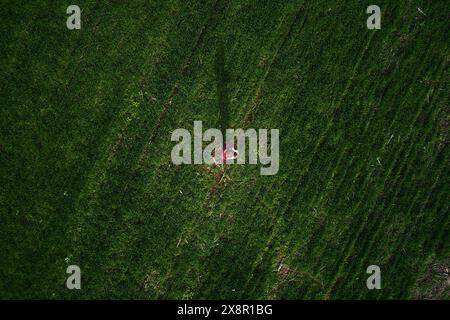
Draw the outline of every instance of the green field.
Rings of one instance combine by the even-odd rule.
[[[81,30],[68,30],[66,8],[73,2],[2,0],[0,19],[0,298],[91,299],[373,299],[450,298],[450,281],[445,275],[450,267],[449,161],[450,121],[450,21],[448,0],[420,1],[215,0],[193,1],[182,0],[76,1],[81,9]],[[218,103],[226,105],[229,128],[278,128],[280,132],[280,170],[275,176],[262,176],[256,165],[226,165],[223,172],[217,165],[173,165],[170,155],[174,143],[169,139],[176,128],[192,129],[195,120],[202,120],[204,128],[220,127]],[[66,289],[66,267],[73,264],[82,269],[82,290]],[[382,10],[381,30],[367,30],[367,8],[369,4],[378,4]],[[382,290],[367,290],[368,265],[380,265]],[[220,69],[217,64],[219,51],[224,50]]]

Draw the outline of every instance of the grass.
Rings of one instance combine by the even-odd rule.
[[[448,265],[450,249],[448,197],[449,193],[449,52],[448,5],[443,1],[377,1],[382,11],[381,31],[366,29],[368,1],[331,3],[327,1],[175,1],[80,1],[82,30],[71,31],[66,28],[66,7],[72,3],[5,1],[1,10],[0,91],[0,297],[68,299],[109,298],[335,299],[450,298],[446,280],[435,272]],[[220,169],[203,165],[173,166],[170,157],[172,131],[177,128],[192,129],[194,120],[202,120],[204,127],[280,128],[280,170],[276,176],[260,176],[257,166],[226,166],[221,183],[216,182]],[[66,290],[66,267],[74,263],[82,269],[82,290]],[[366,268],[373,263],[382,269],[382,290],[366,289]],[[219,120],[218,103],[227,107]]]

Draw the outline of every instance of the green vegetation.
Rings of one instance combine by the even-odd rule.
[[[448,6],[447,1],[376,1],[382,11],[381,31],[366,29],[368,1],[262,1],[182,0],[148,1],[76,1],[82,10],[82,30],[66,29],[68,2],[7,0],[2,3],[0,31],[0,298],[144,298],[279,298],[288,299],[395,298],[450,297],[446,279],[436,275],[436,265],[448,265],[450,253],[449,177],[450,69]],[[192,128],[194,120],[203,120],[204,126],[220,128],[218,103],[227,106],[226,121],[231,128],[280,128],[280,170],[276,176],[261,176],[256,165],[227,166],[223,174],[218,167],[203,165],[172,165],[170,133],[177,128]],[[82,290],[66,290],[66,268],[73,263],[82,269]],[[374,263],[382,269],[382,290],[366,289],[366,268]],[[216,75],[228,81],[221,89]]]

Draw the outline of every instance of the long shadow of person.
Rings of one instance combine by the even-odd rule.
[[[215,67],[217,92],[217,100],[219,112],[218,122],[218,126],[220,129],[224,138],[225,138],[226,134],[226,130],[229,125],[229,108],[228,91],[227,84],[229,80],[229,76],[225,69],[225,52],[223,43],[220,43],[216,51]],[[225,139],[224,144],[225,146]]]

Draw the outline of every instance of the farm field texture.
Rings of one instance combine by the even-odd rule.
[[[231,1],[216,0],[192,1],[76,1],[81,10],[81,30],[67,30],[67,1],[3,1],[0,12],[0,298],[91,299],[399,299],[450,298],[449,174],[450,70],[449,1]],[[192,131],[194,121],[201,120],[204,128],[219,128],[219,101],[226,106],[228,128],[276,128],[280,130],[280,166],[277,175],[261,176],[257,165],[225,165],[223,172],[215,165],[173,165],[171,133],[179,127]],[[82,290],[68,290],[65,285],[68,264],[81,266]],[[366,8],[373,3],[382,8],[381,30],[368,30]],[[380,265],[382,290],[368,290],[366,268],[371,265]]]

